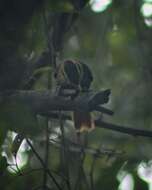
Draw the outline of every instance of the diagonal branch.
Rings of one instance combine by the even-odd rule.
[[[26,138],[26,140],[28,144],[32,150],[34,154],[35,154],[37,158],[40,162],[43,167],[46,171],[47,173],[50,177],[56,186],[59,190],[63,190],[62,189],[59,184],[56,180],[54,176],[52,174],[48,168],[47,168],[45,163],[34,148],[31,142]]]
[[[95,120],[95,123],[96,127],[101,128],[102,128],[118,132],[130,135],[137,136],[146,137],[151,138],[152,136],[152,131],[148,130],[134,128],[130,126],[131,127],[128,127],[120,125],[110,123],[100,120],[102,119],[99,119]],[[47,116],[50,116],[52,118],[58,119],[58,114],[54,113],[47,113]],[[68,115],[64,115],[66,114],[62,115],[62,118],[65,120],[72,120],[72,118]]]
[[[96,120],[95,123],[98,127],[107,129],[115,131],[122,133],[123,133],[130,135],[137,136],[146,137],[150,137],[151,139],[152,135],[152,131],[149,130],[139,129],[131,127],[127,127],[123,126],[110,123],[105,122],[100,120]]]

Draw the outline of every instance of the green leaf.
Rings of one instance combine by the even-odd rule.
[[[6,169],[8,165],[7,160],[5,156],[1,156],[0,159],[0,176],[2,176]]]
[[[12,145],[11,150],[12,154],[16,157],[16,155],[21,145],[24,138],[21,134],[17,134],[14,139]]]

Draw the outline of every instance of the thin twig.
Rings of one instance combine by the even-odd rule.
[[[79,188],[80,180],[82,182],[81,178],[82,178],[83,165],[85,157],[85,156],[84,152],[82,157],[81,159],[82,150],[79,155],[80,157],[80,162],[78,164],[78,173],[75,185],[74,190],[77,190]]]
[[[75,190],[77,190],[79,186],[79,184],[81,184],[83,180],[82,181],[82,176],[84,179],[85,184],[86,182],[87,189],[89,188],[86,177],[83,166],[86,155],[85,147],[87,147],[87,135],[86,134],[84,138],[85,138],[83,142],[80,141],[78,145],[80,148],[79,157],[80,159],[78,165],[78,174],[76,182],[74,189]],[[81,140],[80,137],[80,133],[78,137],[78,139]]]
[[[46,168],[46,164],[45,163],[35,149],[30,141],[26,138],[26,140],[31,149],[37,158],[40,162],[42,166],[43,166],[47,173],[54,183],[59,190],[63,190],[62,189],[59,184],[56,180],[54,176],[52,174],[48,168]]]
[[[49,153],[49,127],[48,122],[49,122],[47,118],[46,128],[45,132],[46,131],[45,137],[46,136],[45,151],[45,160],[44,158],[45,162],[44,160],[46,166],[45,171],[44,169],[43,182],[43,188],[46,189],[47,185],[47,171],[48,167]]]
[[[83,153],[84,152],[88,154],[90,154],[97,157],[102,157],[104,155],[117,155],[119,156],[125,153],[122,151],[118,151],[110,149],[97,149],[93,148],[86,146],[88,147],[84,147]],[[75,143],[71,141],[68,141],[70,145],[69,147],[69,151],[78,153],[82,153],[82,146],[81,148],[80,144]],[[51,139],[50,143],[56,147],[59,148],[62,146],[63,146],[60,142],[55,140]]]
[[[90,171],[90,182],[91,190],[94,190],[94,177],[93,174],[94,176],[94,171],[96,159],[96,156],[93,156],[93,158]]]
[[[67,182],[67,186],[68,190],[71,190],[70,178],[69,173],[69,166],[67,154],[68,150],[68,144],[65,143],[65,137],[64,126],[62,116],[62,112],[60,112],[59,115],[59,119],[60,127],[62,135],[61,139],[63,147],[62,145],[61,148],[61,160],[62,166],[63,166],[66,173]]]

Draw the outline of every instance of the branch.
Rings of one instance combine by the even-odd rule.
[[[107,103],[109,94],[108,95],[108,90],[104,90],[106,91],[102,91],[95,93],[91,92],[85,94],[78,97],[74,100],[67,98],[51,94],[50,91],[12,91],[5,91],[4,93],[0,93],[0,102],[6,101],[7,104],[15,101],[21,103],[26,106],[33,110],[35,114],[40,114],[44,115],[47,114],[52,111],[61,111],[59,110],[68,111],[90,111],[97,110],[95,109],[100,107],[98,106],[101,104]],[[135,129],[131,127],[126,127],[119,125],[108,123],[105,122],[100,120],[96,120],[95,123],[97,127],[108,129],[135,136],[152,137],[152,131],[149,131],[141,129]],[[15,107],[14,110],[15,112]]]
[[[28,107],[31,110],[36,114],[46,113],[50,111],[61,111],[59,110],[68,111],[80,111],[78,110],[85,111],[93,111],[97,106],[98,105],[102,104],[107,103],[108,99],[109,93],[107,95],[107,90],[94,93],[92,92],[86,93],[77,97],[76,99],[72,100],[71,99],[66,97],[57,96],[54,94],[50,94],[52,93],[48,90],[44,91],[36,91],[33,90],[29,91],[7,91],[3,93],[0,93],[0,100],[5,102],[5,100],[7,104],[10,103],[15,102],[19,103],[24,106]]]
[[[89,108],[90,110],[94,110],[95,108],[101,104],[107,103],[109,100],[109,96],[111,93],[110,89],[109,89],[95,93],[92,93],[91,91],[92,96],[90,98],[88,104],[89,102]],[[86,94],[85,98],[87,98],[88,94]]]
[[[89,147],[84,147],[84,153],[89,154],[98,158],[102,157],[103,155],[114,156],[112,155],[116,156],[115,155],[119,156],[125,153],[123,152],[118,150],[108,149],[103,149],[105,148],[100,149]],[[69,144],[68,150],[71,152],[83,153],[82,152],[82,147],[81,145],[76,143],[69,140],[68,139],[66,143]],[[64,145],[58,140],[50,139],[50,144],[54,145],[56,148],[60,148]],[[67,147],[64,148],[67,149]]]
[[[151,138],[152,136],[152,131],[141,129],[136,129],[132,127],[126,127],[119,125],[114,124],[105,122],[100,120],[96,120],[95,123],[98,127],[107,129],[115,131],[122,133],[124,133],[130,135],[136,136],[149,137]]]
[[[132,127],[127,127],[119,125],[106,122],[102,121],[101,119],[97,119],[96,121],[95,119],[95,123],[96,127],[100,128],[104,128],[110,130],[116,131],[122,133],[135,136],[148,137],[152,138],[152,131],[141,129],[137,129],[136,127],[136,129]],[[59,118],[57,113],[48,113],[48,117],[49,116],[52,118],[58,119]],[[72,120],[71,116],[63,114],[62,117],[65,120]]]
[[[43,167],[46,171],[47,173],[50,177],[56,186],[59,190],[63,190],[62,189],[58,183],[55,178],[52,174],[48,168],[47,168],[45,163],[34,148],[31,142],[26,138],[26,140],[28,144],[37,158],[40,162]]]
[[[34,70],[42,67],[47,66],[51,63],[49,63],[50,57],[50,52],[48,51],[44,51],[41,55],[32,65],[32,66]]]
[[[37,80],[40,76],[41,75],[36,76],[36,78],[35,80],[35,76],[33,76],[34,72],[38,69],[44,67],[49,66],[50,62],[49,63],[50,57],[50,52],[48,51],[44,51],[41,55],[41,56],[36,59],[37,60],[33,62],[31,61],[27,62],[27,65],[25,69],[24,75],[22,81],[22,85],[24,89],[30,89],[35,81],[36,79]]]
[[[109,109],[102,106],[98,106],[95,108],[95,112],[96,111],[107,114],[108,115],[113,115],[115,113],[113,111]]]

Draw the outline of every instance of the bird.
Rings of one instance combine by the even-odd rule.
[[[68,59],[60,63],[60,64],[57,68],[54,76],[58,85],[60,89],[58,93],[62,95],[62,91],[66,89],[73,89],[75,90],[75,94],[70,97],[73,99],[74,99],[81,93],[88,92],[90,88],[91,84],[93,80],[93,76],[91,71],[87,64],[84,63],[78,60]],[[93,121],[92,116],[90,112],[78,111],[74,111],[73,114],[73,119],[75,128],[77,133],[80,133],[84,131],[90,131],[95,128],[94,119]]]

